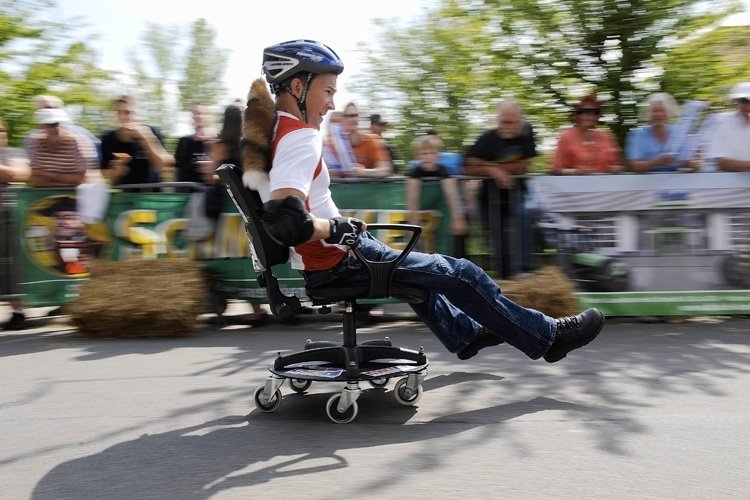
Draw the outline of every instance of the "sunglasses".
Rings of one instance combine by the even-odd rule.
[[[600,110],[595,108],[580,108],[575,110],[576,114],[581,115],[594,115],[598,116],[600,114]]]
[[[343,117],[346,118],[354,118],[359,117],[359,114],[357,113],[349,113],[347,114],[343,114]]]

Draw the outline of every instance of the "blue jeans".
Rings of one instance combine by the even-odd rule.
[[[470,261],[444,255],[411,252],[394,272],[393,280],[427,289],[427,299],[422,303],[410,305],[418,316],[447,348],[450,352],[458,352],[472,341],[478,334],[482,325],[491,333],[518,349],[532,359],[540,358],[551,345],[556,333],[555,320],[538,311],[520,306],[503,295],[498,285],[480,268]],[[303,273],[308,284],[314,287],[337,281],[368,281],[368,271],[351,253],[338,265],[328,270]],[[374,261],[389,261],[395,259],[400,253],[366,233],[360,239],[358,249],[365,258]]]

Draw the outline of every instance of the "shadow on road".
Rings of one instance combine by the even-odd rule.
[[[378,409],[378,398],[362,398],[367,401],[359,427],[375,421],[384,426],[365,433],[356,431],[353,425],[334,425],[324,417],[310,420],[284,418],[283,414],[265,415],[232,416],[156,435],[148,435],[110,447],[102,452],[58,465],[43,477],[35,487],[31,499],[38,500],[97,498],[105,491],[108,497],[121,499],[170,498],[185,500],[208,499],[227,489],[252,486],[272,480],[292,476],[307,475],[349,467],[341,452],[346,450],[412,443],[441,438],[490,424],[498,424],[523,415],[548,410],[566,410],[588,412],[588,408],[540,397],[531,400],[450,415],[420,424],[407,424],[416,410],[410,407]],[[289,398],[289,413],[297,415],[321,415],[320,408],[325,403],[326,393]],[[421,464],[414,464],[410,471],[391,471],[390,477],[419,470]],[[370,495],[378,491],[369,489]]]

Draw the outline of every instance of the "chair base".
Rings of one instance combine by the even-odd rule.
[[[358,383],[365,381],[375,388],[385,388],[390,378],[401,378],[394,386],[393,394],[398,403],[408,406],[415,406],[423,394],[422,383],[428,374],[428,361],[422,348],[418,351],[392,346],[388,338],[368,341],[360,345],[347,346],[330,341],[308,341],[304,350],[278,356],[269,369],[271,373],[264,384],[257,388],[254,395],[256,407],[263,412],[271,412],[279,407],[282,400],[281,387],[287,379],[293,392],[305,393],[313,381],[326,382],[342,382],[346,384],[344,388],[330,397],[326,405],[326,414],[333,423],[348,423],[354,420],[358,412],[357,400],[362,392]]]
[[[336,346],[314,348],[279,356],[268,370],[279,376],[301,380],[334,381],[362,381],[400,376],[419,371],[427,367],[428,361],[423,351],[418,351],[386,345],[364,344],[350,347],[340,345]]]

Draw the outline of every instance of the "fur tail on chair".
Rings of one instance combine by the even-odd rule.
[[[265,81],[259,78],[252,83],[248,95],[247,106],[244,113],[244,121],[242,147],[244,174],[243,179],[244,185],[251,189],[256,190],[266,183],[268,178],[270,148],[273,130],[276,118],[275,103],[268,90]]]

